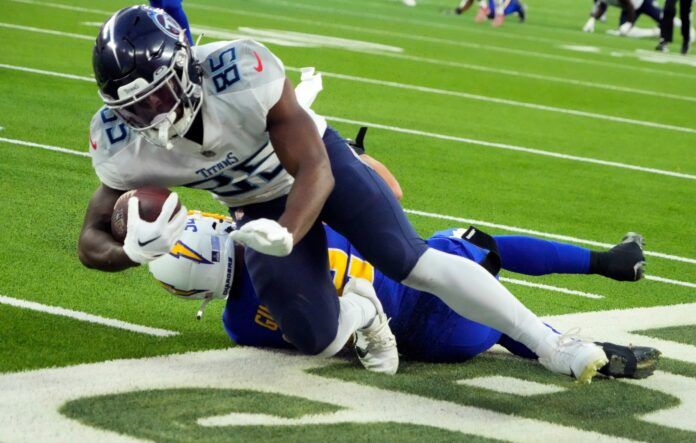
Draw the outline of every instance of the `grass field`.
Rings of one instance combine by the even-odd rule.
[[[539,315],[578,320],[578,313],[595,313],[583,333],[599,339],[621,339],[629,335],[597,336],[620,318],[638,318],[623,330],[661,348],[666,356],[658,376],[634,384],[602,379],[581,387],[536,365],[493,353],[462,365],[432,365],[403,361],[401,373],[392,378],[370,374],[345,361],[333,360],[287,380],[326,384],[326,392],[348,386],[394,399],[418,399],[441,410],[482,411],[484,425],[460,429],[428,414],[376,423],[366,419],[328,424],[302,422],[298,417],[338,413],[348,400],[306,394],[274,380],[268,388],[231,385],[221,370],[207,380],[109,390],[57,405],[50,417],[101,429],[91,438],[117,438],[117,433],[154,441],[345,440],[440,441],[486,439],[537,440],[547,432],[573,441],[618,438],[651,441],[696,441],[696,351],[696,229],[696,56],[653,55],[654,40],[618,38],[604,33],[619,19],[617,10],[609,10],[607,24],[598,24],[596,34],[581,33],[591,2],[563,0],[530,0],[526,24],[510,17],[500,30],[474,23],[472,13],[460,17],[442,12],[455,6],[455,0],[423,0],[413,9],[394,0],[185,0],[194,36],[204,29],[203,43],[249,35],[266,43],[285,63],[291,80],[298,81],[300,66],[314,66],[324,73],[324,90],[313,107],[345,136],[352,136],[361,124],[369,126],[367,152],[389,166],[404,188],[404,205],[420,234],[429,235],[437,229],[475,224],[490,233],[526,233],[601,249],[617,242],[627,230],[645,235],[648,279],[626,285],[594,276],[554,276],[535,278],[503,273],[509,288]],[[76,258],[76,242],[87,201],[98,184],[88,156],[88,123],[100,104],[91,75],[91,49],[98,24],[128,2],[113,0],[0,0],[0,355],[0,387],[37,386],[27,399],[53,388],[29,380],[56,380],[71,370],[45,369],[88,363],[97,374],[109,360],[148,358],[186,352],[220,350],[231,346],[219,322],[222,304],[211,304],[202,322],[194,321],[196,306],[175,300],[156,286],[144,267],[113,275],[85,269]],[[455,382],[495,376],[558,387],[561,391],[528,397]],[[20,441],[37,432],[15,427],[19,412],[36,413],[31,404],[15,410],[9,396],[0,395],[0,441]],[[274,418],[264,427],[238,424],[209,429],[195,419],[232,412]],[[177,188],[187,207],[219,212],[224,209],[202,192]],[[235,350],[230,351],[230,379],[240,379]],[[56,424],[56,433],[42,435],[49,439],[64,438],[71,426]],[[44,311],[46,306],[78,311],[77,318]],[[174,356],[142,360],[156,369]],[[127,323],[106,324],[101,320],[84,321],[86,314]],[[191,354],[191,361],[204,361],[217,352]],[[243,364],[256,365],[253,352]],[[529,432],[512,433],[516,425]],[[647,16],[638,25],[649,26]]]

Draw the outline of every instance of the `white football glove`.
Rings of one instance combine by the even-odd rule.
[[[590,17],[585,24],[582,29],[583,32],[586,32],[591,33],[595,31],[595,24],[596,20],[594,17]]]
[[[261,218],[248,222],[238,230],[234,231],[230,233],[230,238],[243,244],[259,252],[269,255],[281,257],[289,255],[293,247],[293,235],[284,227],[273,220]]]
[[[142,264],[149,262],[164,254],[168,253],[182,233],[186,226],[187,214],[186,208],[182,205],[174,217],[170,220],[176,208],[178,201],[177,193],[171,193],[164,203],[160,214],[154,222],[148,222],[141,219],[139,211],[139,201],[137,197],[131,197],[128,202],[128,214],[127,231],[124,243],[123,250],[131,261]]]
[[[625,36],[629,33],[633,26],[633,23],[626,21],[628,22],[623,23],[619,28],[619,33],[621,36]]]

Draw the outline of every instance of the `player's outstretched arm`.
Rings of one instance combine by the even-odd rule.
[[[323,142],[312,119],[297,102],[292,84],[286,79],[280,100],[270,110],[267,117],[268,129],[272,143],[278,157],[285,168],[295,179],[293,186],[288,196],[285,211],[278,221],[283,226],[291,233],[295,244],[303,238],[317,218],[334,185],[330,164]]]
[[[87,267],[112,272],[120,271],[138,265],[130,260],[124,251],[122,245],[114,240],[111,234],[111,218],[116,201],[124,191],[116,190],[101,184],[94,193],[88,205],[78,243],[78,254],[80,261]]]

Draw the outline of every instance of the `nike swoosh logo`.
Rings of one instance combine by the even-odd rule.
[[[157,236],[145,242],[141,242],[138,238],[138,245],[141,247],[143,247],[151,243],[160,238],[160,236]]]
[[[361,358],[365,358],[368,354],[367,350],[357,346],[355,346],[355,350],[357,355]]]
[[[96,142],[92,141],[91,137],[90,139],[90,143],[92,147],[92,148],[96,150],[97,146]]]
[[[260,58],[260,57],[256,51],[252,51],[257,61],[257,66],[254,67],[254,68],[257,72],[261,72],[263,69],[263,64],[261,59]]]

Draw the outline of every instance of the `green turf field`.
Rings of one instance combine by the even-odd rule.
[[[461,17],[447,13],[457,0],[421,0],[416,8],[406,8],[398,0],[185,0],[194,38],[204,30],[203,43],[249,35],[267,44],[284,62],[292,81],[299,80],[299,67],[314,66],[324,73],[324,89],[313,107],[345,136],[353,136],[361,124],[368,125],[367,152],[390,167],[404,190],[403,204],[419,232],[426,236],[439,229],[473,223],[492,234],[523,233],[603,249],[619,241],[627,230],[645,235],[648,279],[630,285],[592,276],[553,276],[537,278],[503,273],[506,285],[536,313],[583,326],[582,334],[599,339],[642,340],[661,349],[667,358],[656,378],[634,383],[600,380],[581,387],[536,365],[493,354],[462,365],[432,365],[403,361],[401,373],[392,378],[368,374],[347,362],[316,368],[303,377],[337,387],[351,381],[369,393],[381,388],[394,398],[407,394],[457,407],[497,413],[484,418],[490,431],[451,428],[437,420],[397,419],[379,424],[366,419],[325,424],[281,421],[334,412],[349,407],[331,399],[282,390],[183,383],[92,394],[58,405],[64,420],[78,420],[112,437],[117,433],[157,441],[281,439],[298,441],[453,440],[492,439],[537,440],[535,432],[560,432],[569,440],[622,438],[651,441],[696,441],[696,349],[696,118],[696,56],[653,54],[654,40],[607,36],[618,20],[618,10],[610,9],[606,25],[598,22],[594,35],[580,32],[591,6],[589,1],[529,0],[528,21],[522,25],[511,16],[500,30],[473,21],[474,10]],[[211,304],[202,322],[195,321],[196,305],[176,300],[156,286],[144,267],[113,275],[85,269],[76,258],[77,237],[87,202],[98,183],[89,159],[88,122],[101,104],[91,77],[91,48],[100,22],[128,3],[120,0],[0,0],[0,311],[0,387],[23,371],[226,348],[231,345],[219,321],[223,303]],[[562,391],[528,397],[455,382],[497,376],[560,387]],[[269,426],[206,428],[195,419],[234,412],[280,418]],[[224,210],[204,192],[176,189],[187,207],[216,212]],[[0,441],[19,441],[24,432],[8,425],[12,405],[0,399]],[[506,424],[529,428],[529,433],[504,434]],[[180,404],[191,405],[191,415],[171,411]],[[58,316],[51,306],[79,312]],[[646,16],[637,25],[653,26]]]

